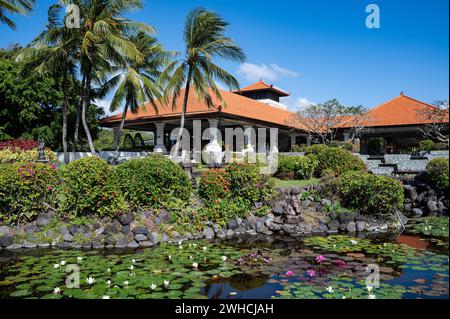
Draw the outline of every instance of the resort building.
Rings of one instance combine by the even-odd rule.
[[[190,90],[187,109],[186,126],[193,139],[193,120],[202,120],[202,130],[209,128],[218,128],[224,137],[226,128],[233,128],[240,127],[246,132],[251,132],[247,128],[253,127],[258,133],[258,128],[278,128],[278,152],[287,152],[294,144],[310,144],[309,134],[300,121],[294,121],[293,113],[281,102],[279,98],[288,97],[289,93],[275,86],[260,81],[235,92],[220,90],[223,102],[212,93],[214,107],[208,108],[207,104],[197,98],[194,90]],[[386,141],[389,152],[397,152],[412,146],[416,146],[423,137],[420,128],[429,123],[420,113],[434,107],[428,104],[409,97],[402,93],[399,96],[370,110],[367,117],[366,129],[359,139],[361,153],[366,154],[368,141],[373,138],[383,137]],[[176,141],[170,139],[170,132],[179,126],[184,94],[183,90],[176,100],[174,104],[164,105],[157,102],[157,110],[148,103],[135,114],[128,112],[124,128],[136,130],[153,131],[156,138],[154,151],[166,153]],[[101,126],[117,129],[122,118],[122,113],[105,118],[101,122]],[[352,129],[351,124],[343,124],[336,128],[339,132],[338,138],[346,141]],[[248,150],[254,150],[256,138],[248,133],[245,138],[244,148]],[[224,141],[215,140],[211,141],[202,141],[202,147],[214,144],[224,146]],[[448,124],[448,115],[442,121]],[[269,145],[269,134],[267,134],[267,145]],[[190,145],[195,145],[193,140]]]

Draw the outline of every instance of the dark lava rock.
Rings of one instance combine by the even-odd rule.
[[[427,208],[432,212],[434,212],[438,211],[437,202],[435,201],[429,201],[427,204]]]
[[[354,221],[354,214],[350,212],[343,212],[339,214],[339,220],[341,224],[346,224]]]
[[[37,248],[37,244],[25,241],[25,242],[22,243],[22,247],[26,249],[32,249]]]
[[[327,225],[330,230],[335,230],[339,229],[340,224],[338,220],[334,219],[330,221]]]
[[[105,232],[107,233],[114,234],[119,232],[121,225],[118,221],[113,221],[115,222],[108,223],[105,227]]]
[[[11,236],[2,236],[4,237],[0,237],[0,247],[3,247],[4,248],[11,245],[13,242],[13,237]]]
[[[143,234],[136,234],[134,237],[134,238],[137,242],[146,241],[147,241],[148,237]]]
[[[356,223],[354,222],[349,222],[347,225],[346,230],[349,232],[356,232]]]
[[[239,225],[236,219],[232,219],[230,220],[229,220],[228,224],[228,228],[232,230],[233,230],[237,229]]]
[[[40,214],[36,220],[36,224],[39,226],[45,226],[49,224],[50,224],[52,218],[46,214]]]
[[[423,215],[423,211],[421,209],[417,208],[414,208],[412,209],[413,213],[413,217],[421,217]]]
[[[159,220],[161,223],[165,223],[169,221],[171,217],[171,216],[170,212],[165,209],[159,209],[157,217],[158,215]]]
[[[132,212],[129,212],[125,213],[119,214],[117,218],[122,225],[128,225],[135,220],[135,216]]]
[[[137,227],[132,230],[133,234],[137,235],[138,234],[142,234],[146,236],[150,233],[149,232],[147,228],[138,226],[139,227]]]
[[[73,235],[69,234],[71,233],[66,233],[65,235],[64,233],[63,240],[66,242],[72,242],[74,239]]]
[[[416,187],[409,185],[404,185],[403,187],[404,189],[405,197],[411,199],[413,201],[415,201],[417,199],[418,195]]]
[[[301,188],[292,188],[290,192],[291,195],[297,195],[301,194],[302,190]]]
[[[152,244],[158,244],[159,242],[159,236],[158,232],[151,232],[150,236],[150,240],[154,243]]]
[[[150,241],[141,241],[143,242],[139,242],[139,247],[146,248],[152,247],[153,245],[154,244]]]
[[[328,231],[328,228],[326,224],[320,223],[320,224],[313,228],[312,231],[314,233],[324,233]]]
[[[122,238],[117,239],[116,244],[115,242],[115,247],[118,248],[124,248],[126,247],[128,243],[126,238],[120,237]]]
[[[356,224],[357,231],[360,232],[364,231],[366,226],[366,222],[364,221],[357,221]]]
[[[121,230],[121,233],[125,235],[129,234],[130,232],[130,225],[124,225]]]
[[[213,229],[212,229],[209,227],[205,227],[203,231],[203,237],[207,238],[208,239],[213,239],[215,235]]]
[[[284,211],[284,209],[280,207],[276,207],[272,209],[272,213],[275,215],[282,215]]]
[[[297,224],[301,222],[301,217],[299,216],[295,216],[289,215],[287,216],[286,217],[286,222],[289,224]]]

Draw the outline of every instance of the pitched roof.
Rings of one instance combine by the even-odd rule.
[[[249,85],[237,91],[235,91],[236,93],[241,92],[248,92],[266,90],[270,90],[276,93],[281,96],[288,96],[291,94],[287,92],[279,88],[278,88],[272,84],[268,84],[261,80],[257,82]]]
[[[222,90],[220,90],[223,100],[223,102],[210,91],[213,100],[214,108],[208,108],[206,104],[197,97],[193,89],[189,92],[187,112],[188,115],[194,115],[209,114],[217,112],[224,114],[257,120],[264,122],[277,124],[288,127],[294,127],[298,129],[305,129],[300,123],[293,125],[288,124],[288,120],[292,119],[293,113],[284,109],[268,105],[235,93]],[[125,121],[135,120],[156,119],[166,117],[177,117],[181,115],[184,95],[183,89],[175,102],[175,106],[173,109],[171,103],[165,106],[161,102],[157,101],[158,112],[148,103],[145,104],[145,110],[141,107],[135,115],[129,111]],[[105,118],[100,122],[104,125],[120,122],[122,114],[118,114]]]
[[[407,96],[402,93],[398,96],[368,111],[365,124],[364,125],[369,127],[390,126],[418,125],[431,123],[434,122],[425,115],[437,107],[420,101]],[[339,127],[352,127],[352,120],[350,117],[345,124],[339,125]],[[442,118],[442,123],[448,123],[448,112]]]

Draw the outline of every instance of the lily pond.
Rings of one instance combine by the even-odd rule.
[[[385,299],[416,298],[448,298],[449,283],[448,246],[448,218],[424,218],[411,223],[402,234],[371,238],[355,238],[339,235],[298,239],[252,237],[248,239],[243,238],[222,242],[195,241],[178,244],[163,244],[153,248],[131,251],[100,251],[48,250],[17,252],[0,251],[0,298],[83,298],[92,299],[207,298],[237,299],[256,298],[260,299],[279,298]],[[374,266],[379,275],[379,286],[366,279],[377,277]]]

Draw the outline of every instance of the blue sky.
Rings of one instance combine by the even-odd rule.
[[[396,96],[402,91],[410,96],[430,103],[438,99],[448,99],[449,93],[449,0],[341,0],[337,1],[319,0],[314,1],[286,0],[271,1],[257,0],[145,0],[145,10],[131,13],[130,17],[153,25],[157,30],[159,39],[168,50],[183,51],[182,33],[185,16],[193,8],[199,6],[216,11],[231,24],[228,34],[246,51],[247,64],[217,62],[237,77],[243,87],[261,77],[265,80],[291,92],[292,96],[284,101],[292,109],[306,101],[319,103],[334,98],[347,105],[361,104],[367,107],[373,107]],[[0,47],[5,47],[12,43],[26,44],[42,30],[45,24],[47,7],[56,1],[38,0],[38,4],[33,14],[27,17],[13,17],[19,27],[14,31],[0,24]],[[366,16],[365,7],[372,2],[380,7],[381,24],[379,29],[368,29],[365,25]]]

